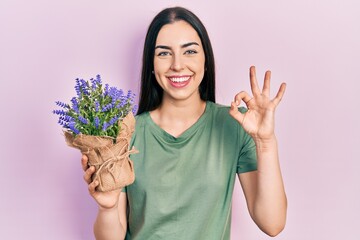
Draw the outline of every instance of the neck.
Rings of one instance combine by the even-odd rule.
[[[200,99],[200,97],[195,100],[193,99],[188,99],[179,101],[177,100],[163,99],[162,103],[156,110],[149,112],[154,122],[167,132],[176,137],[178,137],[198,120],[204,112],[206,107],[206,102]]]
[[[180,121],[184,120],[185,121],[195,119],[197,120],[203,113],[205,109],[206,105],[206,102],[200,99],[200,97],[195,100],[193,99],[187,99],[180,101],[175,101],[171,99],[163,99],[162,103],[157,110],[158,113],[160,117],[165,118],[172,119]]]

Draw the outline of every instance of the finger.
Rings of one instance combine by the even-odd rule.
[[[90,166],[85,172],[83,177],[85,181],[89,184],[92,180],[91,177],[94,172],[95,172],[95,168],[94,166]]]
[[[82,165],[83,170],[86,171],[88,168],[88,159],[86,155],[82,155],[81,163]]]
[[[88,185],[88,189],[90,194],[94,194],[96,192],[96,188],[99,184],[99,183],[97,180],[92,182]]]
[[[235,102],[232,102],[231,105],[229,112],[230,115],[236,120],[240,123],[242,123],[244,118],[244,116],[240,111],[239,113],[238,106]]]
[[[236,94],[234,98],[234,102],[235,102],[237,106],[240,105],[241,101],[243,101],[247,106],[248,107],[249,107],[249,103],[251,99],[253,99],[247,92],[243,91],[239,92],[241,93]]]
[[[250,69],[250,83],[252,92],[254,96],[260,94],[260,90],[258,84],[256,76],[256,73],[255,66],[251,66]]]
[[[285,92],[286,88],[286,83],[282,83],[279,89],[277,94],[273,100],[272,100],[276,107],[278,105],[282,98]]]
[[[271,96],[270,95],[270,83],[271,75],[271,71],[266,71],[264,79],[264,81],[262,93],[264,95],[267,97]]]

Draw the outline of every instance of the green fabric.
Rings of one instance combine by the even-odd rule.
[[[252,171],[257,169],[255,146],[253,140],[229,114],[229,108],[211,102],[207,102],[206,110],[197,122],[177,138],[170,135],[153,122],[148,112],[137,116],[136,129],[131,143],[138,149],[140,153],[130,156],[134,163],[136,179],[134,183],[123,190],[127,192],[128,202],[128,230],[126,239],[139,240],[176,240],[180,239],[197,240],[209,240],[230,239],[231,203],[234,184],[237,173]],[[242,112],[247,111],[241,107]]]

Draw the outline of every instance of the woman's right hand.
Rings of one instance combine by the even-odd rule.
[[[83,171],[84,169],[84,179],[85,181],[88,185],[88,189],[90,194],[95,200],[98,204],[100,208],[106,209],[110,209],[117,208],[121,191],[121,189],[113,190],[114,191],[102,192],[96,191],[95,189],[99,184],[98,180],[92,181],[92,176],[95,172],[95,167],[93,166],[88,167],[88,157],[85,155],[83,155],[81,160]]]

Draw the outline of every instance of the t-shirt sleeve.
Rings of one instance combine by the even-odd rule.
[[[237,173],[243,173],[252,171],[257,170],[257,164],[256,147],[254,141],[250,135],[245,132],[243,128],[239,126],[240,143],[242,146],[240,149],[239,157],[237,163]],[[243,108],[238,109],[242,112],[246,112],[247,110]]]
[[[241,149],[237,164],[237,173],[243,173],[251,171],[257,170],[257,162],[256,149],[255,144],[252,138],[247,134],[246,135],[243,147]]]

